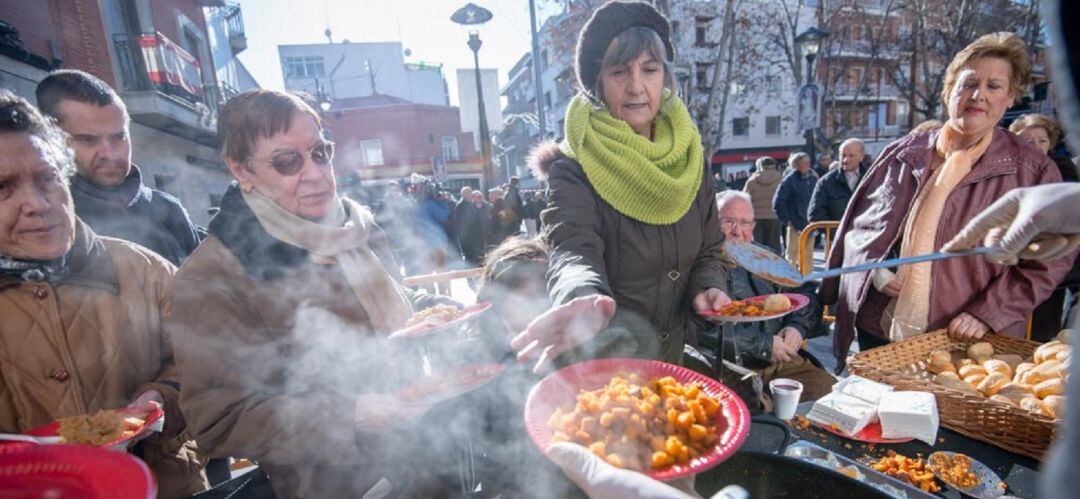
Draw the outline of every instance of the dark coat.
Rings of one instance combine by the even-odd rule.
[[[459,249],[464,259],[475,264],[482,264],[484,255],[486,213],[472,201],[461,201],[457,207],[457,236]]]
[[[601,332],[595,341],[597,348],[585,355],[589,357],[619,355],[656,359],[674,363],[680,363],[689,320],[693,313],[690,303],[696,294],[709,288],[725,289],[724,259],[721,248],[722,234],[716,209],[715,192],[703,166],[703,179],[695,200],[683,218],[671,225],[651,225],[630,218],[620,213],[600,197],[590,184],[580,164],[562,154],[554,143],[546,143],[533,156],[533,170],[549,182],[549,204],[541,216],[552,252],[548,272],[548,288],[554,304],[562,304],[582,295],[603,294],[615,298],[618,307],[609,329],[630,335],[618,339]]]
[[[114,189],[103,188],[76,174],[71,181],[71,192],[75,207],[76,214],[98,234],[130,241],[152,250],[176,265],[180,265],[199,244],[200,238],[186,211],[178,199],[164,192],[152,189],[143,184],[140,170],[133,164],[129,175],[121,185]]]
[[[808,216],[810,222],[827,221],[841,221],[854,190],[848,186],[846,175],[842,168],[831,170],[817,182],[812,194]],[[860,183],[865,173],[860,167],[859,174]]]
[[[790,224],[800,231],[808,224],[807,214],[813,190],[817,179],[812,172],[802,175],[792,169],[781,181],[772,201],[773,209],[782,225]]]
[[[1024,337],[1027,317],[1036,306],[1046,299],[1071,266],[1075,253],[1052,261],[1023,260],[1016,266],[995,265],[980,257],[958,258],[934,262],[931,277],[928,331],[943,328],[961,312],[966,312],[990,326],[992,330],[1015,337]],[[909,134],[886,147],[853,195],[848,211],[837,233],[827,267],[852,266],[883,259],[900,247],[903,229],[916,197],[931,175],[930,163],[940,129]],[[997,129],[987,150],[947,198],[936,234],[935,247],[939,248],[952,238],[973,218],[1011,189],[1061,181],[1058,169],[1050,159],[1005,130]],[[855,325],[879,336],[887,335],[880,325],[880,319],[890,299],[872,286],[871,272],[865,271],[824,280],[821,289],[822,304],[837,304],[834,343],[839,369],[843,368],[848,349],[855,336]]]
[[[724,358],[749,368],[762,368],[772,363],[773,338],[782,328],[791,327],[799,331],[803,338],[809,338],[813,336],[821,319],[822,308],[817,299],[816,287],[814,283],[807,283],[796,289],[782,288],[753,274],[740,267],[729,267],[726,274],[727,292],[732,300],[736,300],[782,292],[797,293],[808,297],[811,301],[806,307],[780,318],[765,321],[723,325]],[[701,350],[712,356],[717,346],[717,328],[709,327],[698,334]]]

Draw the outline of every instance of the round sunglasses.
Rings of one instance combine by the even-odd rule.
[[[330,141],[322,140],[313,145],[305,154],[295,150],[282,152],[268,159],[264,159],[252,158],[255,160],[269,163],[271,167],[281,175],[286,176],[290,176],[298,174],[303,168],[306,158],[310,158],[314,163],[320,166],[326,166],[332,161],[334,154],[334,143]]]

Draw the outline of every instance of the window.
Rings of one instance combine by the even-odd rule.
[[[711,64],[703,63],[697,63],[695,67],[697,87],[704,90],[710,88],[710,83],[708,75]]]
[[[459,150],[457,137],[449,136],[444,136],[441,138],[442,148],[442,154],[445,161],[455,161],[460,159],[459,154]]]
[[[707,32],[711,19],[699,17],[695,19],[695,45],[700,47],[708,45],[707,38]]]
[[[370,140],[362,140],[360,143],[364,165],[369,166],[378,166],[383,165],[383,155],[381,141],[380,139],[374,139]]]
[[[750,122],[748,117],[741,118],[734,118],[732,121],[732,132],[733,136],[738,137],[747,137],[749,134]]]
[[[780,92],[781,81],[779,76],[767,76],[764,83],[766,94],[773,97],[778,96]]]
[[[285,70],[287,78],[322,77],[325,75],[325,70],[322,56],[314,56],[310,57],[285,57]]]
[[[780,116],[766,116],[766,135],[780,135],[781,131],[781,121]]]

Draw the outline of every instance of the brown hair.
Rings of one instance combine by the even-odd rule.
[[[1056,146],[1061,136],[1061,130],[1056,120],[1047,116],[1040,114],[1025,114],[1016,119],[1009,127],[1009,131],[1018,135],[1028,128],[1043,128],[1046,132],[1052,148]]]
[[[12,133],[17,134],[24,133],[37,139],[36,143],[45,159],[57,169],[65,180],[75,172],[75,165],[74,154],[68,143],[68,135],[61,130],[55,121],[44,116],[32,105],[25,99],[12,93],[5,89],[0,89],[0,134]]]
[[[274,90],[259,89],[245,92],[227,101],[221,110],[218,122],[218,136],[221,141],[222,155],[227,159],[240,163],[246,162],[251,156],[258,139],[271,137],[290,128],[293,115],[298,112],[312,117],[321,130],[324,125],[318,113],[304,100],[298,95]]]
[[[974,61],[987,57],[1003,59],[1009,63],[1011,70],[1010,90],[1015,104],[1026,92],[1031,80],[1031,66],[1026,44],[1014,34],[1009,32],[998,32],[983,35],[957,53],[947,68],[945,79],[941,94],[942,103],[947,109],[950,96],[955,85],[959,72]]]
[[[541,237],[524,238],[514,237],[505,241],[486,255],[481,281],[485,283],[489,283],[506,280],[511,272],[513,266],[521,262],[536,261],[546,267],[549,254],[549,248]]]
[[[113,104],[125,110],[125,119],[127,115],[125,104],[110,86],[100,79],[83,71],[68,69],[54,71],[47,76],[36,86],[35,95],[41,112],[61,122],[63,117],[58,114],[59,103],[66,100],[103,107]]]

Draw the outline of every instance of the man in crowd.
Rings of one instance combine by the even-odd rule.
[[[772,207],[785,231],[785,258],[794,265],[798,266],[798,258],[799,252],[798,245],[800,234],[808,223],[807,214],[810,203],[810,199],[816,183],[816,178],[810,170],[810,160],[808,154],[801,152],[795,152],[788,159],[792,169],[783,178],[772,201]]]
[[[461,193],[462,197],[457,206],[457,232],[458,248],[463,258],[472,265],[478,267],[483,265],[485,240],[485,224],[487,220],[483,210],[482,196],[479,191],[475,191],[469,187],[464,187]]]
[[[70,142],[75,154],[77,173],[71,180],[71,191],[77,214],[99,234],[132,241],[156,252],[178,266],[197,247],[199,240],[196,229],[182,205],[175,197],[144,185],[140,169],[131,163],[130,120],[124,103],[110,87],[99,79],[85,72],[73,70],[60,70],[52,73],[37,85],[36,94],[41,112],[56,119],[62,129],[70,135]]]
[[[756,221],[753,237],[755,241],[768,247],[779,253],[781,249],[780,240],[781,226],[772,207],[772,202],[783,175],[777,169],[778,164],[775,159],[767,156],[756,159],[755,173],[748,180],[743,189],[752,200]]]
[[[863,142],[856,138],[851,138],[844,141],[840,147],[840,169],[831,170],[818,181],[811,197],[809,217],[809,222],[828,221],[837,221],[841,220],[851,197],[865,172],[863,165],[865,155]]]
[[[525,216],[524,204],[519,187],[520,182],[518,177],[512,176],[505,188],[505,192],[503,199],[507,211],[505,215],[504,224],[507,230],[508,236],[519,232],[521,223]]]
[[[826,152],[818,157],[818,164],[814,166],[814,171],[817,175],[819,179],[823,177],[832,169],[833,158],[830,153]]]
[[[801,382],[804,387],[802,401],[815,400],[829,393],[836,380],[812,360],[812,356],[802,349],[803,340],[813,332],[821,318],[821,307],[817,300],[815,287],[811,282],[793,290],[785,290],[738,267],[732,267],[726,273],[728,295],[735,300],[785,291],[801,294],[809,298],[810,302],[806,307],[780,318],[767,321],[722,325],[723,332],[725,359],[762,374],[764,384],[776,378],[790,378]],[[728,190],[717,194],[717,206],[721,227],[726,240],[753,244],[753,232],[755,224],[755,211],[750,197],[746,193]],[[713,355],[717,347],[716,328],[698,336],[700,344],[705,355]]]

